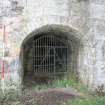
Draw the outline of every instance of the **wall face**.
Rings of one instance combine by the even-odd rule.
[[[21,80],[21,69],[22,69],[20,65],[19,57],[21,49],[21,45],[24,39],[33,31],[45,25],[50,25],[54,24],[66,26],[70,27],[74,30],[82,34],[75,34],[75,32],[74,31],[74,36],[78,38],[81,41],[82,45],[80,48],[79,52],[78,63],[78,68],[77,68],[81,81],[87,85],[92,88],[93,87],[95,88],[103,83],[105,83],[105,70],[104,63],[105,59],[104,51],[105,53],[104,28],[104,14],[105,10],[104,5],[104,1],[100,0],[47,0],[39,0],[16,0],[18,1],[1,0],[0,3],[0,34],[0,52],[1,72],[0,78],[1,80],[0,85],[2,90],[7,89],[5,90],[12,89],[16,89],[16,90],[20,88]],[[3,65],[2,63],[3,59],[6,63],[5,62],[4,72],[3,69]],[[3,47],[5,44],[5,48]],[[4,73],[4,78],[3,76]]]
[[[105,21],[104,23],[105,14],[105,1],[103,0],[90,0],[90,2],[89,9],[90,7],[89,14],[89,20],[88,18],[89,24],[88,22],[89,26],[88,24],[89,28],[89,30],[87,34],[87,36],[88,40],[91,35],[91,40],[90,38],[88,46],[92,46],[90,47],[91,49],[91,56],[89,55],[90,57],[88,58],[92,60],[88,60],[91,61],[91,67],[92,65],[91,69],[94,74],[94,80],[93,84],[96,86],[100,85],[105,84],[105,58],[104,60],[105,56],[104,57],[105,53],[105,29],[104,31],[105,27]]]

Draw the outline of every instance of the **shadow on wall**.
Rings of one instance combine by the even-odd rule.
[[[55,78],[63,75],[64,76],[69,77],[72,72],[76,78],[78,75],[78,57],[81,44],[80,40],[80,36],[81,36],[77,31],[67,26],[57,25],[47,25],[37,29],[31,33],[24,39],[22,44],[21,47],[20,59],[21,65],[21,69],[20,74],[23,82],[25,80],[25,76],[28,79],[33,78],[36,80],[42,80],[51,78]],[[60,65],[59,68],[58,70],[58,65]]]

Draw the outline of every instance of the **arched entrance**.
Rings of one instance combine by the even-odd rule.
[[[68,30],[70,31],[64,30],[68,27],[63,28],[65,27],[61,26],[61,30],[58,25],[54,26],[45,26],[41,28],[35,32],[33,32],[28,36],[26,38],[23,42],[21,50],[21,58],[23,74],[23,81],[28,79],[29,80],[31,81],[46,82],[47,80],[59,78],[63,78],[64,76],[68,76],[68,74],[73,73],[77,73],[77,61],[79,45],[79,40],[76,38],[74,36],[73,30]]]

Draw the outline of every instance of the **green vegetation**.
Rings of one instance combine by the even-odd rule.
[[[70,80],[65,79],[59,80],[60,79],[53,81],[51,85],[50,83],[47,85],[39,85],[35,88],[40,89],[44,90],[42,89],[52,88],[71,88],[75,89],[79,94],[80,92],[80,96],[82,93],[82,98],[81,96],[74,99],[70,100],[70,102],[61,104],[64,105],[105,105],[105,97],[103,97],[95,95],[96,94],[88,90],[86,86],[85,86],[79,82],[78,82],[73,79],[68,79]]]
[[[66,104],[62,104],[65,105],[105,105],[105,97],[95,95],[95,93],[88,90],[86,86],[85,86],[81,83],[74,80],[75,79],[71,79],[69,80],[65,79],[63,80],[57,80],[53,83],[53,87],[63,87],[61,88],[65,87],[69,88],[69,87],[74,89],[81,94],[82,94],[82,97],[77,97],[76,99],[70,100],[71,101]]]
[[[39,84],[34,84],[32,85],[32,89],[36,91],[40,91],[47,90],[49,88],[68,88],[72,89],[76,91],[78,95],[76,98],[72,99],[67,103],[63,103],[62,105],[105,105],[105,97],[99,96],[98,96],[94,93],[88,90],[88,88],[78,81],[76,81],[76,80],[72,78],[71,79],[63,78],[65,79],[60,79],[59,81],[59,79],[47,82],[49,83],[47,84],[42,84],[44,83],[37,85]],[[33,97],[32,99],[30,99],[28,103],[31,103],[31,105],[38,105],[38,102],[35,101]],[[22,105],[24,104],[20,101],[19,100],[15,101],[15,104],[10,104],[13,105]],[[97,91],[99,92],[101,89],[101,93],[103,88],[102,85]]]
[[[105,97],[100,97],[96,96],[94,97],[90,97],[83,99],[77,98],[79,99],[74,99],[66,104],[62,104],[65,105],[105,105]]]
[[[81,83],[74,80],[76,79],[68,79],[70,80],[65,79],[63,80],[56,80],[53,84],[52,86],[55,87],[60,87],[65,88],[63,87],[67,88],[65,87],[69,88],[69,87],[74,89],[81,94],[82,94],[82,97],[78,97],[72,100],[70,100],[70,102],[62,104],[65,105],[105,105],[105,95],[104,97],[100,96],[98,96],[93,92],[89,91],[86,86],[85,86]]]
[[[69,79],[65,79],[61,80],[56,80],[52,83],[52,87],[57,88],[55,87],[64,88],[73,88],[77,91],[88,92],[88,91],[87,87],[82,84],[81,83],[76,81],[73,79],[67,80]]]
[[[36,84],[38,85],[34,84],[34,86],[32,86],[36,91],[40,90],[44,90],[48,88],[71,88],[75,89],[75,91],[81,92],[86,94],[90,92],[89,91],[86,86],[79,82],[78,82],[74,79],[66,79],[66,78],[59,80],[59,79],[47,82],[49,83],[47,84],[38,84],[40,85]]]

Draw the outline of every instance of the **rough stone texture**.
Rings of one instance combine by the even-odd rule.
[[[2,62],[3,58],[6,63],[5,64],[4,83],[2,79],[0,85],[3,90],[7,90],[12,88],[15,89],[21,88],[21,82],[22,76],[21,71],[22,67],[20,67],[20,59],[19,57],[23,40],[33,31],[45,25],[50,25],[55,24],[72,27],[72,29],[77,31],[77,32],[82,34],[78,36],[81,41],[82,44],[79,51],[78,64],[78,71],[80,80],[85,84],[94,90],[96,88],[100,85],[105,84],[105,34],[105,2],[104,0],[45,0],[0,0],[0,62]],[[5,24],[6,36],[5,53],[5,57],[3,57],[3,30]],[[0,71],[0,73],[2,73],[2,71]],[[2,69],[1,65],[0,66]]]

